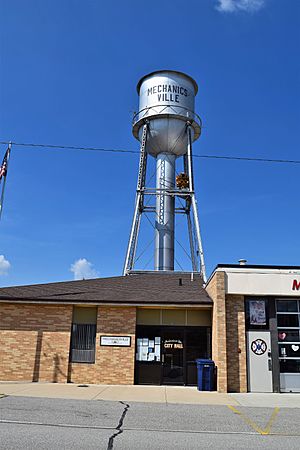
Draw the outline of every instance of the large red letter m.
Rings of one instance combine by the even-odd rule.
[[[292,289],[293,290],[300,290],[300,280],[298,283],[297,280],[293,280]]]

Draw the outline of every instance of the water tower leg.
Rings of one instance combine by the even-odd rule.
[[[206,276],[206,272],[204,260],[204,256],[201,237],[200,230],[197,207],[196,200],[194,195],[192,195],[192,207],[195,225],[195,226],[197,241],[198,248],[200,260],[200,264],[201,266],[200,271],[204,282],[208,281],[207,280]]]
[[[194,241],[193,234],[193,230],[191,218],[190,214],[190,210],[188,210],[187,215],[187,219],[189,238],[190,246],[191,258],[192,262],[192,266],[193,272],[197,272],[198,270],[195,255]]]
[[[206,273],[202,243],[200,229],[199,219],[198,217],[197,204],[194,193],[193,165],[192,156],[192,148],[191,127],[188,123],[187,130],[188,141],[187,156],[187,164],[189,180],[189,187],[191,199],[191,203],[194,219],[195,228],[196,234],[197,245],[199,253],[200,261],[200,272],[202,276],[204,282],[206,282]]]
[[[145,150],[146,146],[147,135],[148,127],[148,122],[146,122],[143,127],[142,140],[140,152],[140,157],[138,178],[136,194],[134,214],[131,229],[125,260],[123,271],[123,275],[127,275],[129,271],[133,269],[136,251],[141,218],[144,206],[144,192],[146,175],[147,159],[147,154]]]
[[[175,182],[175,167],[176,155],[169,153],[160,153],[157,157],[157,171],[156,188],[157,192],[156,201],[155,241],[155,270],[174,270],[174,229],[175,197],[168,192],[174,190]]]

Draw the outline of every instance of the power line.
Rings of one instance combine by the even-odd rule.
[[[93,151],[109,153],[120,153],[139,154],[140,152],[135,150],[123,149],[113,149],[97,147],[68,146],[64,145],[43,144],[31,143],[20,143],[9,141],[0,141],[0,144],[8,145],[10,143],[15,146],[19,146],[37,148],[61,149],[74,150]],[[236,160],[239,161],[249,161],[260,162],[273,163],[296,164],[300,164],[300,160],[275,159],[265,158],[248,157],[211,155],[205,155],[193,154],[193,157],[197,158],[210,159]]]
[[[130,150],[124,149],[110,149],[95,147],[88,147],[74,146],[58,145],[48,144],[26,143],[20,143],[9,141],[0,141],[0,144],[8,144],[10,143],[15,146],[34,147],[44,148],[59,149],[81,150],[90,151],[108,152],[121,153],[134,153],[139,154],[139,151]]]
[[[296,164],[300,164],[300,160],[294,160],[274,159],[263,158],[245,157],[238,157],[228,156],[208,155],[201,155],[193,154],[193,157],[202,158],[221,159],[234,160],[251,161],[262,162],[283,163]]]

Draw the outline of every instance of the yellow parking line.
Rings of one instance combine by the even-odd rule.
[[[229,409],[230,409],[236,414],[240,415],[245,422],[253,429],[258,433],[261,434],[263,430],[254,422],[246,416],[241,412],[237,410],[237,409],[230,405],[227,405]]]
[[[264,429],[260,428],[257,424],[245,415],[243,413],[232,406],[231,405],[227,405],[229,409],[233,411],[236,414],[240,415],[246,424],[247,423],[253,430],[262,435],[268,435],[275,420],[279,411],[279,409],[277,406],[274,410],[265,428]]]
[[[275,407],[275,408],[271,416],[269,421],[266,426],[264,430],[264,434],[269,434],[272,426],[279,412],[279,407]]]

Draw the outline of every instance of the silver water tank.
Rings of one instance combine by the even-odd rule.
[[[146,145],[146,151],[157,159],[156,180],[156,187],[157,191],[156,200],[155,243],[155,270],[174,270],[174,246],[175,198],[170,192],[175,189],[175,162],[177,158],[187,153],[188,140],[187,133],[187,123],[191,124],[191,137],[193,142],[201,135],[201,121],[194,111],[195,96],[198,90],[196,82],[189,76],[181,72],[169,70],[162,70],[148,74],[141,79],[137,86],[139,97],[139,112],[134,116],[133,125],[133,134],[141,143],[143,127],[146,119],[148,123],[148,129]]]
[[[137,86],[137,90],[139,95],[139,112],[134,116],[133,125],[133,134],[137,139],[141,141],[142,133],[142,129],[145,119],[149,119],[149,130],[146,149],[148,153],[155,157],[158,153],[167,152],[179,156],[185,154],[187,150],[187,143],[186,122],[189,121],[192,126],[192,137],[193,141],[199,138],[201,131],[201,121],[194,111],[195,96],[198,90],[197,83],[189,76],[181,72],[168,70],[163,70],[151,73],[143,77],[139,82]]]

